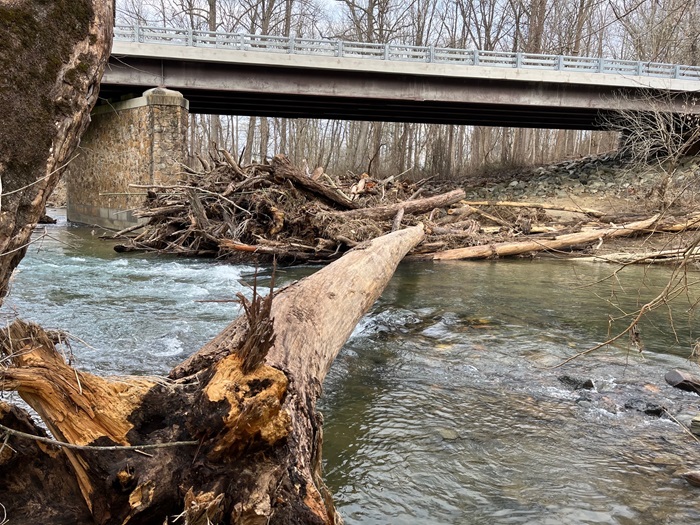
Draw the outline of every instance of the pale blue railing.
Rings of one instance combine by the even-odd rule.
[[[429,46],[417,46],[394,44],[365,43],[337,40],[216,32],[186,29],[117,25],[114,29],[114,40],[152,44],[163,44],[275,53],[331,57],[340,57],[396,61],[425,62],[430,63],[575,72],[614,74],[629,76],[639,76],[700,81],[700,67],[653,62],[575,56],[470,50]]]

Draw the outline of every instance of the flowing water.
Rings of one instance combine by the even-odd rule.
[[[700,372],[688,356],[696,336],[688,310],[694,296],[681,297],[673,308],[653,314],[641,325],[642,353],[631,347],[629,339],[557,369],[554,364],[607,338],[608,316],[630,311],[655,295],[668,278],[668,269],[630,268],[611,279],[612,266],[539,260],[438,264],[403,264],[376,305],[358,326],[331,369],[320,405],[325,417],[325,479],[347,524],[674,524],[700,521],[699,489],[688,486],[678,473],[700,467],[700,446],[679,425],[700,411],[700,397],[667,387],[663,376],[671,367]],[[63,221],[35,235],[35,241],[16,275],[10,296],[2,310],[7,318],[16,315],[74,334],[73,361],[80,368],[103,374],[162,374],[198,348],[240,313],[237,304],[229,301],[255,273],[254,267],[165,257],[118,255],[87,228],[69,227]],[[282,282],[297,279],[315,269],[288,268],[277,271]],[[591,379],[593,389],[575,389],[575,382]],[[624,321],[617,321],[612,330],[623,329]],[[262,267],[263,282],[271,270]]]

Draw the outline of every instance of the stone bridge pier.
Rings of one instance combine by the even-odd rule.
[[[137,223],[138,219],[133,214],[133,210],[141,205],[145,197],[146,189],[130,187],[130,184],[172,184],[177,180],[187,157],[187,131],[189,108],[188,102],[179,92],[162,88],[153,88],[144,92],[143,96],[119,102],[97,106],[93,111],[91,123],[82,139],[76,157],[69,165],[66,173],[67,205],[67,217],[69,221],[115,229],[122,229]]]

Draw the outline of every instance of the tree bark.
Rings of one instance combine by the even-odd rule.
[[[168,379],[143,377],[104,378],[72,369],[55,349],[51,336],[36,326],[18,320],[0,333],[0,343],[5,362],[9,362],[0,388],[17,391],[39,414],[55,438],[73,447],[42,445],[14,432],[19,427],[0,406],[8,446],[0,454],[0,497],[13,523],[83,523],[120,524],[170,523],[183,512],[186,523],[275,524],[324,524],[339,523],[333,505],[321,479],[322,420],[315,408],[326,373],[354,327],[384,289],[404,255],[424,238],[422,225],[385,235],[361,246],[311,276],[274,294],[274,298],[243,300],[246,314],[229,325],[221,334],[172,371]],[[23,507],[24,492],[51,488],[54,505]],[[67,478],[64,486],[55,484],[56,474]],[[37,435],[40,430],[24,425],[24,431]]]
[[[567,248],[576,245],[591,242],[600,239],[631,235],[646,230],[656,222],[658,215],[646,220],[625,225],[590,231],[561,235],[552,239],[541,239],[483,245],[448,250],[430,255],[428,258],[434,260],[484,259],[491,257],[501,257],[548,250],[555,250]]]
[[[34,227],[44,211],[47,198],[55,186],[66,164],[70,162],[75,148],[89,121],[89,114],[98,96],[99,84],[111,47],[113,13],[111,1],[77,0],[73,2],[35,2],[21,0],[14,2],[5,2],[0,5],[0,66],[3,80],[0,97],[4,124],[0,127],[0,179],[2,183],[2,195],[0,205],[0,302],[6,294],[9,280],[14,269],[25,254]]]

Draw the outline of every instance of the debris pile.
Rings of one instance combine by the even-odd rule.
[[[604,238],[647,233],[661,227],[658,216],[621,225],[625,218],[609,217],[593,209],[566,207],[530,202],[488,201],[466,201],[463,189],[434,188],[430,196],[426,180],[410,183],[395,175],[378,181],[367,174],[339,176],[326,173],[319,167],[312,172],[295,167],[284,155],[276,155],[269,164],[254,164],[242,167],[228,152],[221,150],[210,160],[200,159],[203,171],[189,170],[181,182],[171,186],[149,186],[145,206],[135,214],[149,220],[139,234],[140,225],[116,233],[113,238],[129,236],[126,243],[114,247],[118,251],[154,251],[189,256],[210,256],[241,261],[260,256],[275,257],[282,263],[324,263],[335,259],[351,248],[385,233],[422,222],[427,234],[424,241],[410,253],[411,258],[431,260],[500,257],[549,250],[579,249],[588,250],[595,244],[601,245]],[[700,223],[699,216],[685,222],[690,229]]]
[[[249,258],[252,253],[277,257],[282,262],[324,262],[337,258],[350,248],[402,226],[415,224],[436,208],[447,207],[465,198],[462,189],[427,198],[419,198],[421,182],[410,184],[393,177],[375,181],[366,174],[342,178],[329,175],[319,167],[312,173],[305,173],[282,155],[275,156],[269,164],[257,164],[241,167],[229,153],[222,151],[212,164],[204,160],[202,172],[188,172],[181,182],[172,186],[149,186],[145,205],[135,215],[149,219],[143,231],[124,244],[116,247],[117,251],[156,251],[191,256],[213,256],[229,258]],[[138,229],[133,227],[118,233],[121,237]]]

